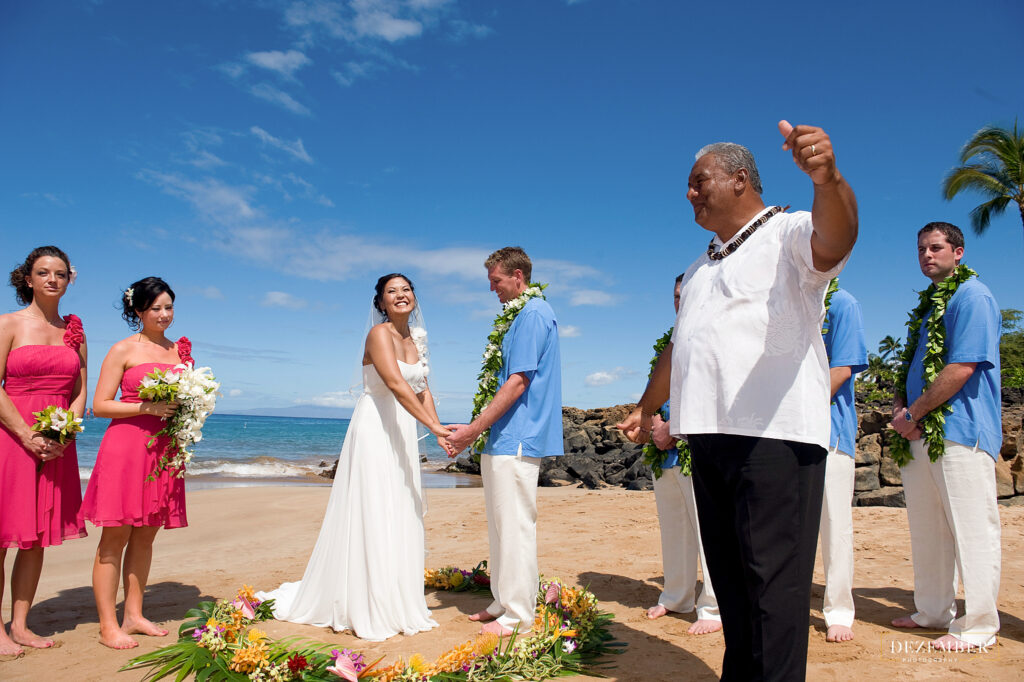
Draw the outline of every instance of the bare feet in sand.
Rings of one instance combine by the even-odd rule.
[[[469,620],[475,622],[488,622],[493,620],[497,617],[492,615],[486,610],[481,611],[476,613],[469,616]]]
[[[101,629],[101,633],[100,640],[101,644],[113,649],[121,650],[134,648],[139,646],[138,642],[123,630],[119,628],[108,631]]]
[[[891,621],[891,623],[894,627],[907,629],[920,628],[921,626],[916,623],[910,616],[902,616]]]
[[[481,634],[494,634],[500,636],[506,636],[511,635],[513,631],[503,626],[499,623],[495,621],[492,621],[481,627]]]
[[[826,641],[831,642],[844,642],[853,640],[854,636],[852,629],[849,627],[841,625],[833,625],[827,628]]]
[[[713,632],[720,631],[722,627],[721,621],[710,619],[699,619],[689,627],[687,631],[689,634],[698,635],[708,634]]]
[[[18,657],[24,654],[24,650],[14,641],[7,635],[6,630],[1,623],[0,625],[0,656],[5,656]]]
[[[11,633],[11,640],[17,644],[26,647],[41,649],[50,648],[54,646],[54,641],[50,639],[37,636],[32,631],[27,629],[17,630],[12,626]]]
[[[168,630],[160,627],[145,618],[130,620],[126,618],[121,629],[128,634],[139,634],[156,637],[162,637],[168,635]]]
[[[647,609],[646,614],[648,619],[654,620],[666,615],[669,611],[663,605],[659,604],[654,606]]]

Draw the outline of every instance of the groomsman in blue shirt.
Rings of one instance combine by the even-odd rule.
[[[924,355],[929,343],[927,324],[933,311],[924,313],[919,340],[906,377],[906,395],[896,395],[892,426],[909,441],[912,458],[901,470],[910,529],[914,576],[915,613],[892,620],[895,627],[948,629],[948,633],[932,644],[936,649],[977,651],[995,644],[999,623],[997,600],[1000,581],[1001,531],[996,495],[994,465],[1002,444],[999,345],[1002,315],[989,289],[973,274],[957,287],[945,307],[942,323],[945,333],[941,371],[925,389]],[[946,222],[932,222],[918,232],[918,255],[921,272],[935,284],[943,283],[953,275],[965,251],[962,230]],[[919,421],[946,403],[953,409],[945,418],[943,437],[944,453],[932,463]],[[957,576],[963,581],[965,614],[956,619]]]
[[[470,620],[486,622],[481,631],[506,636],[518,627],[520,635],[532,629],[539,579],[536,536],[536,495],[540,457],[563,455],[560,358],[557,323],[551,306],[542,297],[529,298],[506,333],[502,343],[502,364],[497,394],[470,425],[450,425],[454,433],[448,441],[456,455],[490,427],[489,439],[480,460],[488,524],[489,564],[493,602],[485,610],[471,616]],[[520,247],[506,247],[495,252],[485,261],[491,287],[503,305],[521,296],[531,284],[532,262]]]
[[[820,534],[825,575],[825,588],[823,613],[827,628],[826,641],[840,642],[853,640],[854,605],[852,596],[853,558],[852,500],[855,477],[855,444],[858,425],[854,401],[854,377],[868,366],[860,304],[846,290],[831,288],[826,298],[826,314],[822,331],[830,370],[831,396],[831,428],[830,445],[827,457]]]

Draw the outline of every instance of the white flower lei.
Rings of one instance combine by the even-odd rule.
[[[502,350],[503,339],[516,317],[531,298],[545,298],[543,291],[548,284],[532,283],[522,294],[504,304],[503,309],[495,318],[492,331],[488,336],[488,342],[483,354],[482,368],[478,376],[479,384],[478,390],[473,399],[473,409],[471,421],[477,417],[493,399],[498,389],[498,377],[503,363]],[[471,446],[471,453],[481,454],[486,446],[489,429],[482,433]]]
[[[429,375],[429,351],[427,341],[427,333],[424,327],[410,327],[410,337],[417,349],[419,360],[424,369],[424,376]]]

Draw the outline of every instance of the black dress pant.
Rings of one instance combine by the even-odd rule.
[[[811,587],[824,485],[826,450],[816,445],[764,438],[722,434],[690,435],[694,487],[703,546],[721,614],[726,647],[721,678],[724,682],[759,680],[805,680]]]

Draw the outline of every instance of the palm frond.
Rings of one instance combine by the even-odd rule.
[[[973,231],[980,236],[989,226],[992,217],[1002,214],[1011,201],[1010,197],[1002,196],[995,198],[976,207],[971,211],[970,215]]]

